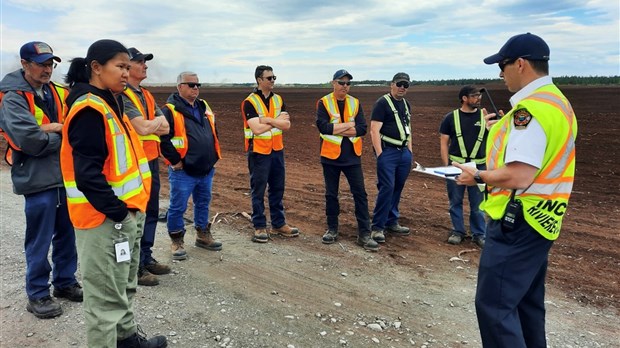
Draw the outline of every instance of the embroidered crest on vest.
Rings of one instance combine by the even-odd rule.
[[[517,129],[524,129],[530,122],[532,118],[532,115],[525,109],[519,109],[521,110],[517,110],[514,114],[514,124]]]

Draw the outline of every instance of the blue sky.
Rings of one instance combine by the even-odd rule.
[[[402,0],[366,0],[354,1],[296,0],[251,1],[159,0],[59,0],[55,1],[27,0],[0,0],[0,76],[19,68],[19,49],[23,43],[35,40],[46,41],[63,60],[54,73],[54,80],[60,81],[66,72],[72,57],[84,56],[90,43],[102,38],[116,39],[129,47],[134,46],[144,53],[154,53],[155,59],[149,63],[149,76],[145,84],[174,82],[177,74],[185,69],[197,72],[202,83],[253,82],[254,67],[260,64],[272,65],[280,83],[317,83],[329,81],[334,71],[345,67],[357,80],[374,79],[389,79],[398,71],[408,72],[413,80],[498,77],[498,66],[486,66],[481,59],[497,52],[509,37],[529,31],[544,38],[551,48],[550,75],[608,76],[620,74],[620,3],[616,0],[491,0],[469,1],[443,0],[424,1]]]

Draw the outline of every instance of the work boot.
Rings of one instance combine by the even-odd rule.
[[[371,251],[375,251],[375,252],[379,250],[379,246],[378,243],[369,235],[367,234],[362,236],[358,236],[357,240],[357,244],[361,246],[366,250]]]
[[[139,267],[138,272],[138,285],[147,286],[155,286],[159,284],[159,281],[156,275],[150,273],[147,269],[143,267]]]
[[[378,243],[385,243],[385,238],[384,231],[382,230],[373,230],[371,233],[370,237],[375,241]]]
[[[284,225],[278,228],[272,228],[272,232],[273,232],[283,237],[289,238],[293,237],[297,237],[299,236],[299,232],[298,228],[294,228],[289,226],[288,224],[284,224]]]
[[[79,283],[76,283],[72,285],[64,288],[58,288],[54,287],[53,296],[57,298],[65,298],[71,301],[76,302],[83,302],[83,292],[81,287]]]
[[[172,260],[183,260],[187,259],[187,254],[184,248],[184,241],[183,230],[178,232],[170,233],[170,237],[172,242],[171,244]]]
[[[405,236],[410,234],[410,228],[402,226],[397,223],[393,225],[391,225],[386,227],[386,232],[396,235]]]
[[[218,251],[222,249],[222,243],[213,239],[211,232],[211,223],[208,223],[207,227],[204,230],[199,227],[195,227],[197,233],[196,236],[195,246],[209,250]]]
[[[129,337],[122,340],[117,341],[117,348],[163,348],[167,347],[167,340],[165,336],[156,336],[148,339],[141,333],[135,333]]]
[[[62,315],[63,311],[59,303],[54,301],[49,295],[37,300],[29,300],[26,308],[28,312],[32,313],[34,315],[38,318],[43,319],[53,318]]]
[[[150,261],[144,265],[144,268],[149,272],[156,275],[161,275],[168,274],[171,272],[171,268],[169,266],[162,264],[158,263],[158,261],[153,258],[152,257]]]
[[[269,238],[266,228],[256,228],[253,236],[252,241],[258,243],[267,243]]]
[[[325,244],[330,244],[335,243],[338,236],[338,231],[335,229],[329,228],[325,233],[322,238],[322,243]]]
[[[484,248],[485,242],[485,237],[483,236],[475,236],[472,238],[472,242],[478,246],[478,247],[483,248]]]
[[[454,245],[458,245],[462,243],[463,239],[464,236],[458,233],[454,232],[452,232],[447,241],[450,244]]]

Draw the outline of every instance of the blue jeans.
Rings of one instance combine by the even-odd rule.
[[[252,152],[248,152],[248,165],[250,176],[250,181],[252,205],[252,221],[255,229],[259,229],[266,228],[267,224],[265,213],[264,195],[268,185],[268,197],[271,221],[272,227],[279,228],[285,225],[285,216],[283,203],[283,199],[285,184],[285,174],[284,151],[272,151],[270,155],[265,155]]]
[[[365,190],[363,173],[361,165],[343,166],[337,166],[326,164],[322,164],[323,168],[325,187],[326,209],[327,225],[329,229],[338,230],[338,218],[340,211],[338,196],[339,190],[340,174],[344,173],[349,185],[354,200],[355,208],[355,215],[357,220],[359,237],[370,234],[370,220],[368,208],[367,194]]]
[[[77,253],[75,241],[75,233],[68,214],[66,198],[66,192],[64,188],[53,188],[45,191],[25,195],[25,205],[26,225],[25,240],[24,244],[26,257],[26,292],[29,299],[36,300],[49,295],[49,286],[50,271],[52,271],[52,283],[55,288],[64,288],[77,283],[75,276],[77,268]],[[53,269],[48,260],[48,253],[51,244]]]
[[[378,193],[373,215],[372,226],[372,230],[382,230],[389,226],[397,224],[399,217],[399,210],[398,208],[403,188],[411,170],[412,160],[413,156],[411,152],[407,147],[401,148],[386,146],[377,160],[377,181]]]
[[[476,237],[485,235],[486,227],[485,215],[479,208],[481,202],[482,202],[484,193],[480,191],[477,185],[471,186],[458,185],[454,180],[446,180],[449,200],[449,211],[454,233],[464,236],[467,234],[464,226],[463,207],[463,202],[465,190],[467,190],[470,209],[469,223],[472,236]]]
[[[184,232],[184,225],[183,216],[187,208],[187,204],[191,194],[194,205],[194,225],[199,228],[203,229],[207,227],[209,216],[209,207],[212,196],[212,183],[215,172],[215,167],[206,176],[198,177],[188,176],[184,170],[173,170],[169,166],[170,203],[167,220],[167,228],[169,233],[173,233]]]
[[[143,266],[151,262],[152,258],[152,248],[154,244],[155,234],[158,221],[159,207],[160,178],[159,175],[159,163],[157,158],[148,162],[152,177],[150,195],[146,210],[146,219],[145,219],[143,235],[140,242],[140,246],[141,250],[140,255],[140,266]]]
[[[480,258],[475,305],[483,347],[546,347],[545,326],[545,307],[544,303],[545,287],[545,279],[548,261],[548,254],[553,242],[544,238],[526,223],[523,217],[519,217],[513,231],[503,233],[500,220],[490,220],[487,229],[486,242]]]

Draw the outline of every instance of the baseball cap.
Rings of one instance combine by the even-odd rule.
[[[489,64],[494,64],[506,59],[524,58],[528,60],[540,60],[545,61],[549,60],[550,55],[550,51],[549,47],[543,39],[538,36],[528,32],[528,33],[516,35],[510,38],[501,48],[498,53],[495,54],[484,59],[484,63]]]
[[[152,53],[144,54],[142,53],[134,47],[130,47],[132,48],[128,48],[129,56],[130,56],[130,60],[135,61],[142,61],[140,60],[148,61],[153,59],[154,57]]]
[[[20,51],[20,55],[21,59],[38,63],[42,63],[50,59],[52,59],[58,62],[61,62],[61,59],[53,54],[52,48],[47,44],[43,42],[37,41],[33,41],[25,44],[21,47]]]
[[[483,90],[471,85],[466,85],[462,87],[459,92],[459,100],[461,100],[463,96],[468,96],[475,93],[480,92]]]
[[[410,82],[410,78],[408,74],[403,72],[398,72],[400,73],[395,74],[392,80],[393,83],[397,83],[403,81]]]
[[[344,69],[339,69],[341,70],[336,71],[333,76],[333,80],[336,80],[341,78],[345,76],[347,76],[351,79],[353,79],[353,77],[348,71]]]

